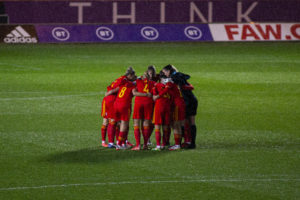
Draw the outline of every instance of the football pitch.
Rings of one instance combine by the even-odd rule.
[[[295,200],[300,198],[300,43],[181,43],[99,44],[53,45],[0,45],[0,195],[0,199],[68,199],[72,200],[91,199],[173,199],[260,199],[264,200],[269,199]],[[125,73],[127,66],[133,66],[139,76],[152,64],[159,70],[167,64],[173,64],[181,71],[191,75],[190,81],[195,87],[194,93],[199,101],[197,120],[197,148],[193,150],[169,151],[118,151],[100,147],[100,131],[102,120],[100,116],[101,102],[107,86],[115,79]],[[130,142],[134,143],[132,120],[129,135]],[[153,134],[151,140],[155,141]]]

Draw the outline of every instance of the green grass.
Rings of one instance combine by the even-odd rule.
[[[0,199],[138,199],[264,199],[300,199],[300,79],[300,43],[144,43],[142,44],[44,45],[0,45]],[[101,118],[100,114],[101,102],[107,85],[124,72],[128,66],[133,65],[138,74],[143,74],[147,65],[154,64],[159,69],[169,63],[174,64],[179,70],[192,76],[190,81],[195,87],[195,94],[200,102],[196,121],[198,130],[197,149],[174,152],[163,151],[159,152],[144,151],[138,152],[109,150],[99,147]],[[134,141],[132,127],[129,134],[130,141]]]

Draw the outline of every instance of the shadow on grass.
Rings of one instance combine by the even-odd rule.
[[[163,155],[170,152],[167,150],[165,150],[157,152],[158,151],[144,150],[138,151],[124,150],[116,151],[115,149],[111,149],[99,147],[92,147],[94,148],[89,148],[72,151],[70,151],[59,153],[52,155],[50,155],[43,159],[45,161],[55,163],[103,163],[133,159],[149,158],[148,157]]]
[[[171,152],[167,150],[159,151],[160,152],[148,150],[147,151],[143,150],[139,151],[124,150],[116,151],[115,149],[111,149],[100,147],[90,147],[92,148],[81,149],[72,151],[68,151],[49,155],[41,160],[53,163],[104,163],[128,160],[141,159],[146,159],[150,157],[159,156],[165,155],[169,153],[178,153],[176,152]],[[198,144],[196,149],[190,150],[182,150],[177,152],[187,151],[191,151],[216,150],[222,151],[226,150],[230,151],[243,150],[253,150],[272,149],[276,150],[281,149],[297,149],[299,144],[293,143],[288,144],[276,142],[264,143],[250,143],[243,142],[239,143],[221,142],[213,142],[215,143],[208,142],[204,142]]]

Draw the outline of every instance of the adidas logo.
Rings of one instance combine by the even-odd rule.
[[[31,35],[27,32],[20,26],[18,26],[8,34],[6,36],[4,39],[4,42],[7,43],[37,43],[37,38],[35,37],[31,37]]]

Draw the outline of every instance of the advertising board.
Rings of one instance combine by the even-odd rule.
[[[70,42],[140,42],[145,42],[162,41],[166,42],[171,41],[212,41],[212,37],[209,28],[207,24],[131,24],[123,25],[117,25],[36,25],[36,29],[39,37],[39,41],[43,43]]]
[[[300,41],[300,23],[256,23],[207,24],[114,24],[70,25],[61,24],[53,25],[0,25],[0,42],[12,44],[21,43],[25,44],[38,43],[95,43],[118,42],[178,42],[223,41],[231,42],[238,41]]]
[[[209,25],[214,41],[281,41],[296,40],[300,40],[300,24],[285,23],[279,24],[281,23],[262,23],[258,24],[254,23],[247,24],[211,24]]]
[[[35,28],[33,25],[5,25],[1,26],[0,27],[0,43],[7,43],[11,44],[22,43],[36,43],[38,42],[38,38],[36,33]]]

